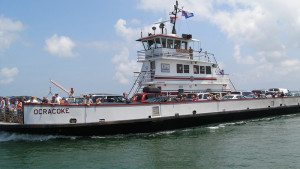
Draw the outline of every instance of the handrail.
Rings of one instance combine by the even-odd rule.
[[[140,50],[142,51],[137,51],[137,56],[138,56],[137,60],[140,61],[145,61],[146,59],[159,58],[157,57],[167,58],[184,59],[194,61],[201,61],[206,62],[213,63],[217,64],[216,59],[215,59],[213,54],[205,52],[196,52],[194,51],[193,53],[179,52],[169,52],[163,51],[156,53],[155,53],[153,49],[152,51],[148,52],[144,50]]]

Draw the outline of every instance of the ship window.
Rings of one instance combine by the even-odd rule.
[[[166,48],[166,38],[162,38],[161,40],[162,42],[162,47],[165,48]]]
[[[181,45],[181,41],[179,40],[175,40],[174,48],[177,49],[179,49]]]
[[[148,46],[147,41],[143,41],[142,44],[143,42],[143,46],[145,50],[149,49],[146,47]]]
[[[154,49],[155,44],[154,40],[148,40],[148,49]]]
[[[182,41],[181,45],[181,49],[187,49],[187,42],[186,41]]]
[[[193,68],[194,74],[199,74],[199,65],[194,65]]]
[[[167,39],[167,48],[173,48],[174,44],[174,40],[172,39]]]
[[[183,73],[183,65],[181,64],[177,64],[177,73]]]
[[[189,73],[189,65],[184,65],[184,73]]]
[[[206,66],[206,74],[211,74],[211,67],[210,66]]]
[[[156,38],[155,40],[156,44],[156,48],[161,48],[162,47],[160,38]]]
[[[205,66],[200,66],[200,74],[205,74]]]

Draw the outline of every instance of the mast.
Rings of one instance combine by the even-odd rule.
[[[172,14],[170,15],[174,15],[174,19],[172,31],[172,34],[176,34],[176,24],[177,14],[181,11],[178,7],[178,1],[176,0],[176,4],[174,6],[174,11],[170,13]]]

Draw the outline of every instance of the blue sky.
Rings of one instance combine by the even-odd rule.
[[[139,38],[141,29],[146,34],[157,20],[168,19],[168,12],[172,10],[173,0],[133,0],[129,1],[119,0],[105,1],[91,0],[87,1],[71,0],[34,1],[0,0],[0,95],[26,95],[47,96],[51,85],[53,93],[61,92],[50,84],[49,79],[56,81],[66,88],[74,87],[76,94],[97,92],[120,93],[129,90],[134,79],[133,72],[139,70],[140,65],[136,63],[136,51],[141,49],[141,45],[134,40]],[[248,2],[241,0],[180,0],[180,5],[190,12],[194,12],[195,17],[188,19],[181,18],[178,22],[178,33],[192,33],[195,38],[201,40],[203,49],[214,53],[218,61],[227,73],[231,74],[231,78],[237,88],[245,90],[275,87],[284,87],[293,90],[299,90],[300,77],[298,73],[300,69],[299,53],[300,25],[300,2],[293,0],[282,2],[278,0],[266,0],[262,2],[255,0]]]

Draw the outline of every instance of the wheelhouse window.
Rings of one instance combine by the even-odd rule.
[[[195,65],[194,64],[193,69],[194,74],[199,74],[199,65]]]
[[[148,49],[154,49],[155,45],[155,43],[153,39],[152,40],[148,40]]]
[[[166,38],[161,38],[162,46],[164,48],[166,48]]]
[[[184,65],[184,73],[189,73],[189,65]]]
[[[200,74],[205,74],[205,66],[200,66]]]
[[[149,49],[148,48],[148,42],[147,41],[143,41],[142,43],[145,50]]]
[[[181,43],[181,49],[187,49],[188,43],[189,42],[183,41]]]
[[[211,66],[206,66],[206,74],[211,74]]]
[[[155,41],[156,43],[155,48],[161,48],[162,47],[161,40],[160,38],[156,38]]]
[[[181,41],[179,40],[175,40],[174,48],[176,49],[180,49],[181,43]]]
[[[174,48],[174,40],[172,39],[167,39],[167,48]]]
[[[177,64],[177,73],[183,73],[183,65],[181,64]]]

